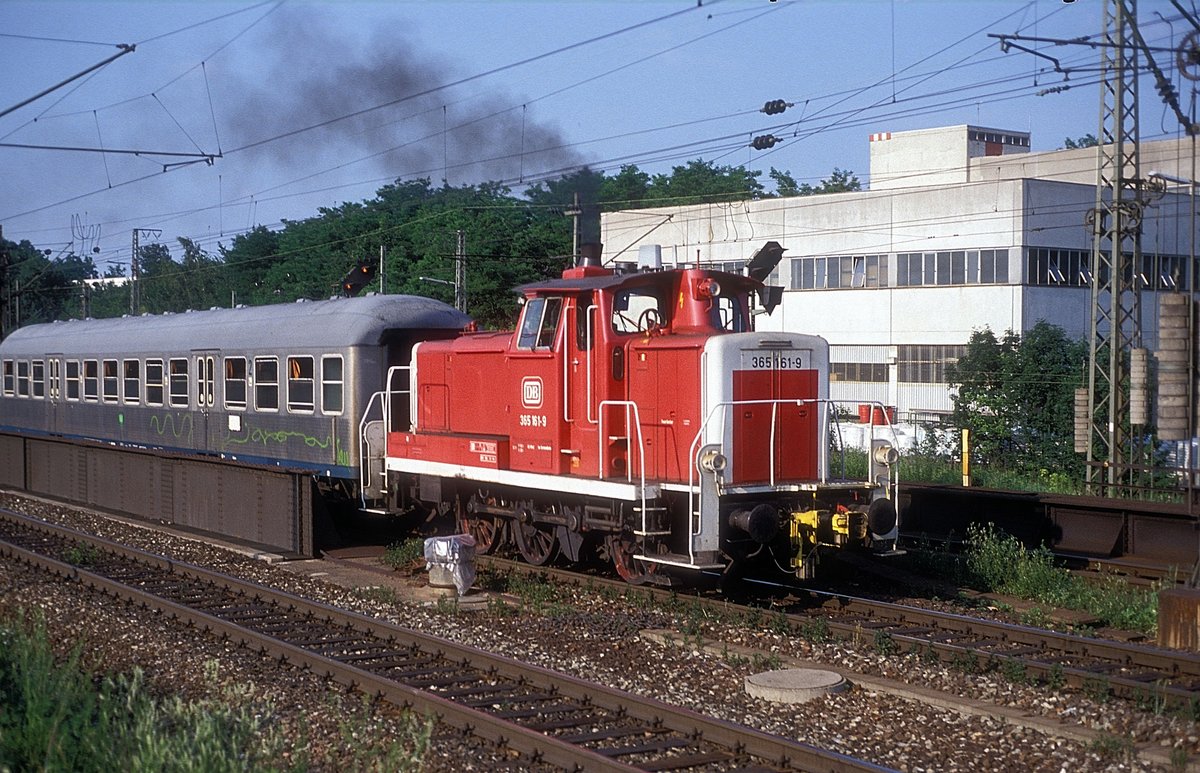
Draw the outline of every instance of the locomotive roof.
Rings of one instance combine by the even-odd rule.
[[[668,268],[656,271],[619,272],[574,278],[548,279],[519,286],[513,290],[520,294],[582,292],[619,287],[625,285],[632,287],[657,284],[667,281],[674,281],[674,275],[681,273],[684,269]],[[726,276],[723,281],[733,281],[736,285],[748,288],[761,286],[758,280],[735,274],[708,269],[700,269],[707,273]]]
[[[31,356],[55,352],[100,356],[123,352],[184,352],[196,349],[245,350],[303,348],[337,349],[358,345],[379,345],[387,331],[401,329],[462,329],[471,319],[447,304],[427,297],[403,295],[374,295],[357,298],[341,298],[285,304],[106,319],[74,320],[27,326],[14,331],[0,343],[0,352],[5,356]]]

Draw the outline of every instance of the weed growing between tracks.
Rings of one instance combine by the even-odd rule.
[[[362,710],[345,711],[337,726],[341,749],[311,740],[305,725],[289,735],[285,718],[254,684],[231,683],[221,676],[218,660],[204,662],[204,679],[213,697],[191,700],[159,693],[138,668],[127,674],[97,676],[88,672],[81,663],[82,644],[76,644],[65,658],[57,656],[40,613],[32,619],[21,612],[0,621],[0,770],[71,770],[85,773],[129,770],[221,773],[331,769],[418,771],[429,747],[434,721],[405,714],[400,735],[378,728],[373,704],[365,697]]]
[[[1014,537],[1000,533],[990,524],[984,527],[970,526],[966,540],[965,565],[969,582],[984,590],[995,591],[1063,608],[1086,611],[1102,619],[1106,625],[1153,635],[1157,624],[1157,586],[1147,590],[1132,587],[1115,576],[1100,583],[1090,582],[1074,576],[1061,567],[1055,565],[1053,555],[1043,546],[1029,551]]]
[[[1017,597],[1054,607],[1083,611],[1095,616],[1108,626],[1154,636],[1157,623],[1157,584],[1147,589],[1131,586],[1115,575],[1097,583],[1077,577],[1055,563],[1052,553],[1043,546],[1032,550],[1025,548],[1018,539],[999,531],[992,524],[970,526],[960,555],[927,547],[915,552],[910,562],[914,570],[958,584]],[[1047,611],[1036,607],[1021,613],[1021,623],[1043,628],[1048,622]]]
[[[272,721],[273,708],[268,704],[256,708],[215,701],[186,702],[178,698],[157,698],[152,696],[142,672],[94,679],[80,667],[81,646],[76,645],[64,662],[57,662],[42,621],[19,618],[0,625],[0,731],[0,768],[11,770],[71,770],[75,771],[160,770],[232,771],[273,769],[284,747],[284,738]]]
[[[383,555],[380,559],[381,563],[395,569],[401,569],[408,568],[415,563],[424,559],[424,541],[419,538],[411,538],[387,546]]]

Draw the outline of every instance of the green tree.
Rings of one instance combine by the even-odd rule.
[[[6,333],[17,326],[70,318],[80,314],[84,279],[97,277],[96,268],[90,257],[83,257],[70,253],[53,259],[27,241],[16,243],[7,241],[0,247],[6,251],[8,263],[5,272],[8,296],[4,299],[12,305],[5,309],[6,318],[4,329]]]
[[[647,193],[648,205],[653,206],[736,201],[763,197],[764,189],[758,178],[761,172],[748,170],[741,166],[716,166],[711,162],[697,159],[689,162],[685,165],[673,167],[671,174],[661,174],[652,176]]]
[[[634,165],[623,165],[616,175],[605,177],[600,189],[600,201],[605,211],[636,208],[646,206],[645,201],[649,193],[651,176]]]
[[[794,195],[802,196],[857,191],[861,191],[861,183],[853,172],[835,167],[828,178],[824,179],[816,186],[812,186],[807,183],[801,184]],[[788,175],[787,179],[794,185],[794,181]]]
[[[1080,384],[1087,359],[1087,347],[1080,341],[1069,339],[1061,328],[1041,321],[1022,336],[1009,330],[999,340],[989,328],[972,333],[964,356],[947,368],[947,382],[955,389],[952,421],[959,427],[971,429],[973,452],[980,462],[1023,473],[1056,472],[1076,477],[1082,474],[1082,461],[1073,451],[1073,390]]]
[[[1067,137],[1064,141],[1064,149],[1078,149],[1096,147],[1099,143],[1097,139],[1094,135],[1089,133],[1078,138],[1074,139]]]
[[[781,197],[792,197],[800,195],[800,187],[792,175],[784,171],[778,170],[773,167],[769,170],[769,177],[774,181],[776,188],[776,194]]]

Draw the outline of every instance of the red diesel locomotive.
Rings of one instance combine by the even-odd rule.
[[[896,532],[894,449],[882,440],[873,441],[866,479],[848,480],[833,476],[831,442],[837,414],[828,396],[828,343],[815,335],[754,331],[755,316],[770,296],[760,279],[698,268],[623,271],[585,264],[564,271],[562,278],[522,286],[523,310],[514,332],[468,332],[453,340],[429,340],[414,345],[410,364],[393,369],[363,423],[363,496],[392,511],[420,502],[434,514],[451,514],[485,554],[510,543],[527,562],[542,566],[561,554],[573,563],[594,550],[630,582],[657,581],[667,568],[711,571],[754,560],[806,577],[821,546],[891,548]]]

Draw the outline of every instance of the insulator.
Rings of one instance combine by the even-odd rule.
[[[779,139],[772,134],[756,136],[752,141],[750,146],[755,149],[762,150],[770,148],[779,142]]]

